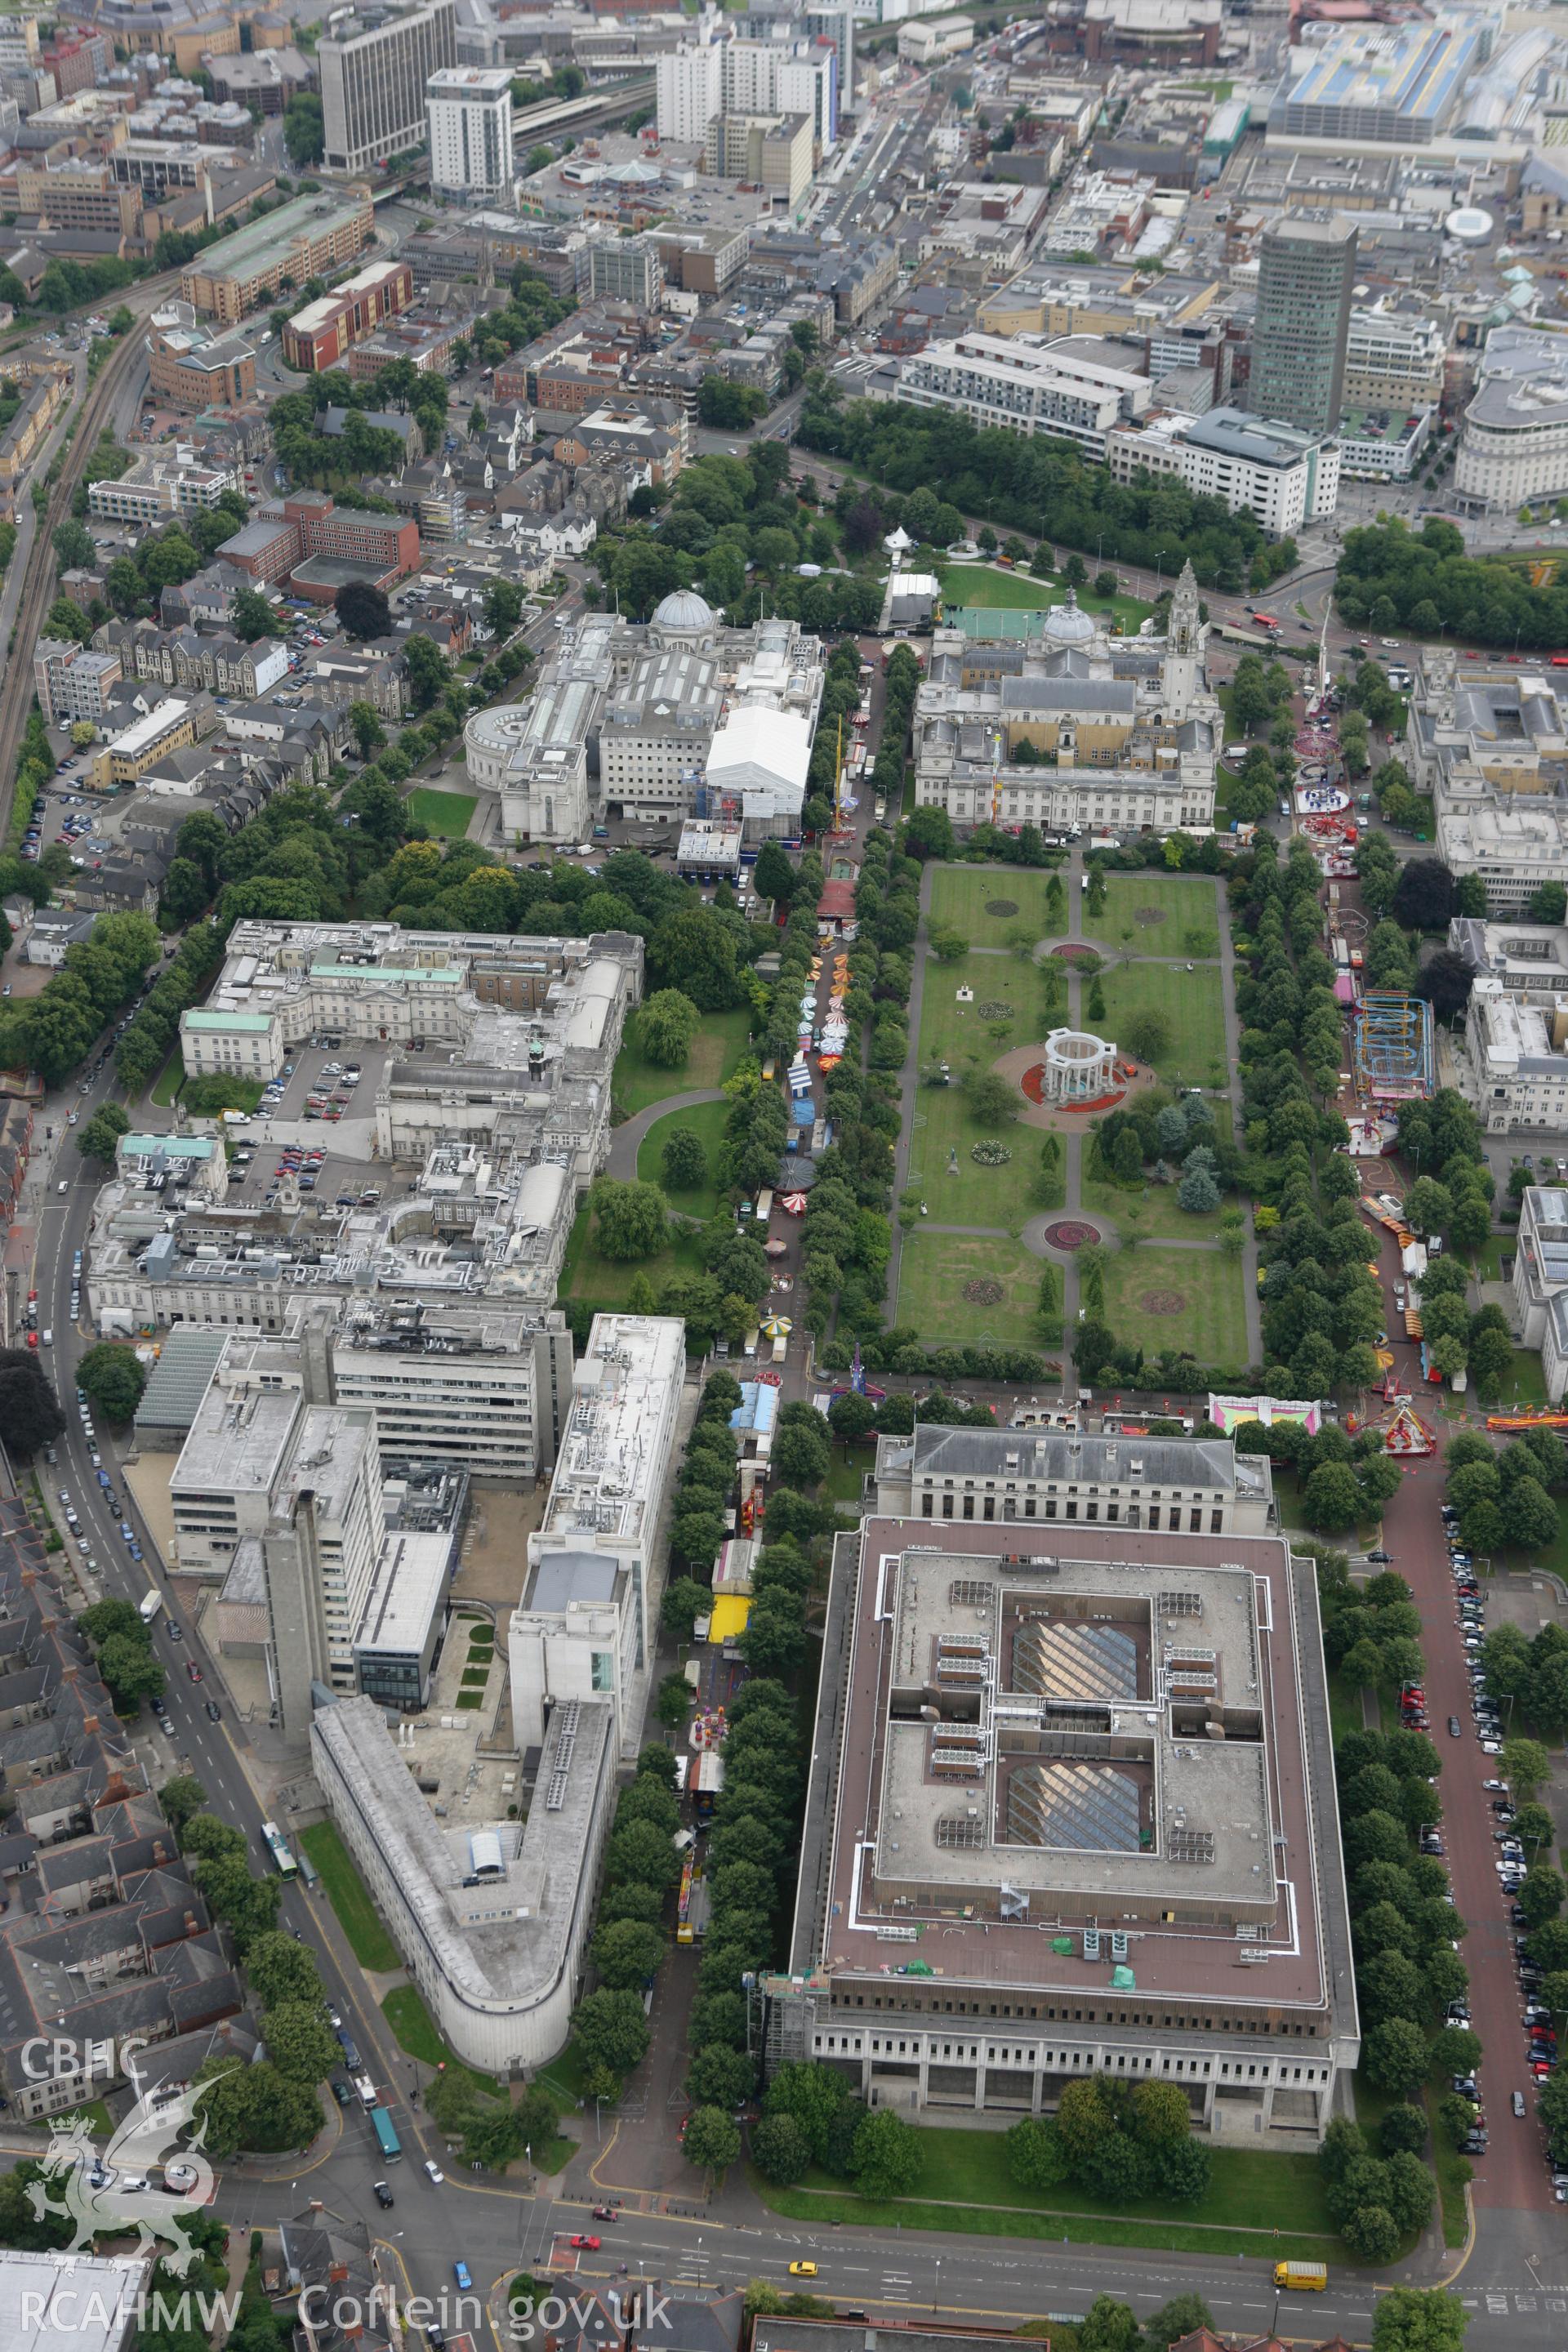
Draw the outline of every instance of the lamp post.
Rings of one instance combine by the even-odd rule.
[[[939,2305],[940,2285],[940,2278],[942,2264],[942,2258],[939,2254],[935,2259],[935,2277],[931,2310],[934,2316],[937,2313]]]

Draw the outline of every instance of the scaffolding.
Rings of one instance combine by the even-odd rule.
[[[1429,1098],[1435,1087],[1435,1046],[1431,1007],[1425,1000],[1406,994],[1372,991],[1363,997],[1353,1018],[1352,1070],[1357,1096],[1373,1102],[1405,1102]]]

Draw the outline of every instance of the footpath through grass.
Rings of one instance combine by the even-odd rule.
[[[1116,2206],[1069,2185],[1037,2193],[1019,2188],[1010,2176],[1003,2135],[922,2126],[919,2135],[926,2153],[923,2183],[952,2202],[916,2198],[879,2201],[859,2199],[816,2170],[798,2189],[776,2190],[752,2169],[751,2183],[769,2208],[791,2219],[831,2224],[837,2221],[960,2234],[1047,2239],[1180,2252],[1347,2262],[1348,2256],[1329,2216],[1315,2157],[1215,2149],[1211,2193],[1197,2208],[1148,2200]]]
[[[300,1843],[320,1874],[337,1918],[360,1965],[371,1972],[387,1973],[403,1965],[396,1948],[381,1920],[334,1824],[324,1821],[300,1832]]]

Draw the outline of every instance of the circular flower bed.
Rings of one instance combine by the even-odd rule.
[[[979,1003],[976,1009],[980,1018],[988,1022],[1012,1019],[1016,1008],[1006,1000],[987,1000]]]
[[[1184,1295],[1174,1289],[1163,1288],[1147,1291],[1139,1295],[1136,1303],[1140,1312],[1153,1317],[1169,1317],[1184,1312],[1187,1304]]]
[[[1011,1150],[997,1139],[987,1139],[972,1146],[971,1157],[975,1163],[986,1167],[1000,1167],[1008,1163],[1013,1156]]]
[[[1003,1285],[992,1278],[977,1278],[968,1282],[963,1286],[962,1295],[965,1301],[977,1306],[989,1307],[1001,1303],[1005,1295]]]
[[[1141,928],[1151,928],[1164,923],[1167,919],[1167,909],[1151,905],[1134,909],[1134,919]]]
[[[1056,946],[1050,951],[1053,957],[1070,963],[1082,963],[1091,959],[1099,961],[1099,951],[1086,944],[1069,942]]]
[[[1087,1220],[1060,1219],[1045,1227],[1044,1239],[1050,1247],[1068,1254],[1100,1242],[1101,1237],[1099,1229]]]
[[[994,919],[1007,919],[1016,916],[1020,910],[1018,902],[1005,898],[997,898],[985,903],[985,912]]]

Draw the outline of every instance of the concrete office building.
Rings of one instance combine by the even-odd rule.
[[[1531,500],[1555,499],[1568,488],[1568,347],[1558,334],[1504,325],[1494,328],[1480,355],[1475,393],[1463,415],[1454,473],[1455,496],[1468,509],[1513,509]]]
[[[1559,1189],[1531,1186],[1521,1196],[1512,1281],[1514,1322],[1525,1347],[1540,1349],[1547,1402],[1559,1407],[1568,1386],[1568,1193]]]
[[[553,1707],[587,1696],[610,1702],[617,1751],[624,1761],[638,1751],[663,1585],[661,1520],[678,1438],[685,1371],[684,1329],[679,1319],[603,1314],[595,1316],[586,1352],[575,1370],[574,1394],[541,1526],[528,1538],[528,1569],[521,1597],[509,1622],[510,1672],[515,1737],[523,1747],[542,1741]]]
[[[1173,1532],[1088,1523],[1090,1478],[1062,1479],[1058,1523],[1023,1544],[1018,1527],[870,1517],[836,1544],[821,1690],[788,1975],[763,1981],[768,2062],[807,2057],[836,2067],[869,2104],[930,2120],[955,2111],[1001,2123],[1052,2111],[1066,2084],[1090,2075],[1164,2082],[1184,2092],[1194,2127],[1248,2150],[1319,2142],[1361,2050],[1314,1569],[1280,1535]],[[892,1947],[940,1936],[941,1975],[891,1974]],[[1213,1463],[1179,1476],[1170,1443],[1159,1446],[1163,1482],[1209,1494]]]
[[[1439,322],[1430,316],[1356,307],[1351,312],[1348,325],[1342,392],[1346,404],[1418,411],[1437,405],[1443,394],[1447,341]]]
[[[422,145],[426,136],[426,93],[432,75],[457,63],[454,0],[423,0],[421,5],[402,8],[370,7],[342,23],[320,42],[317,53],[322,103],[326,171],[353,174]]]
[[[355,1688],[354,1642],[384,1539],[383,1485],[374,1413],[369,1407],[310,1404],[300,1391],[249,1390],[226,1383],[219,1370],[193,1424],[171,1482],[175,1570],[222,1578],[265,1598],[271,1721],[288,1734],[302,1738],[309,1722],[311,1683],[350,1693]]]
[[[821,645],[792,621],[768,618],[743,629],[726,629],[700,595],[680,590],[663,599],[645,625],[595,613],[565,631],[527,704],[493,706],[472,715],[465,729],[465,751],[471,781],[500,795],[502,828],[516,841],[578,842],[604,813],[663,822],[696,814],[740,822],[749,842],[797,831],[825,671]]]
[[[456,200],[493,204],[511,201],[516,177],[513,138],[510,70],[451,65],[431,75],[426,89],[432,193]]]
[[[1147,376],[1089,357],[1043,336],[1000,337],[971,332],[950,341],[936,341],[893,370],[886,395],[919,406],[953,408],[978,425],[1073,441],[1097,460],[1104,456],[1107,434],[1119,423],[1142,418],[1152,399],[1152,387]]]
[[[1260,243],[1258,300],[1253,327],[1248,404],[1255,415],[1321,436],[1337,431],[1343,404],[1346,352],[1356,266],[1357,231],[1352,218],[1335,214],[1321,219],[1288,215],[1266,226]]]
[[[561,1704],[551,1714],[528,1821],[437,1822],[387,1731],[380,1706],[360,1696],[320,1707],[310,1726],[311,1765],[328,1808],[445,2042],[461,2060],[488,2073],[517,2076],[539,2067],[563,2045],[582,1979],[599,1862],[615,1794],[613,1709],[608,1700],[587,1697]]]

